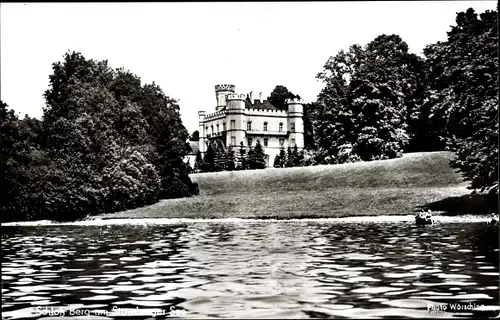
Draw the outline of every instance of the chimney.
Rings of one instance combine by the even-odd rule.
[[[262,92],[260,92],[259,95],[259,100],[262,104],[263,103],[262,94]]]
[[[252,104],[254,103],[253,92],[252,90],[249,94],[249,99]]]

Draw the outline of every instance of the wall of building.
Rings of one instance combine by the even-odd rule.
[[[247,129],[248,121],[252,121],[252,131],[264,131],[264,123],[267,122],[267,131],[274,132],[279,132],[279,123],[283,124],[282,132],[287,132],[287,115],[285,111],[279,112],[262,112],[247,110],[245,120],[246,120],[245,129]]]
[[[226,129],[227,127],[227,119],[225,114],[222,116],[217,118],[213,118],[212,120],[205,121],[204,124],[205,136],[209,138],[208,133],[211,137],[215,133],[224,131],[224,123],[226,123]],[[217,132],[217,124],[219,129]],[[212,128],[213,126],[213,130],[212,132]]]

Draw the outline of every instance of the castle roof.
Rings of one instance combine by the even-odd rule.
[[[191,155],[196,155],[199,150],[199,141],[189,141],[189,145],[190,145],[192,151],[187,154]]]
[[[248,95],[247,98],[245,100],[245,108],[248,109],[256,109],[275,110],[280,110],[277,108],[268,101],[266,100],[261,101],[257,99],[252,103],[249,98]]]

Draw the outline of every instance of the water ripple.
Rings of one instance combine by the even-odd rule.
[[[361,222],[355,219],[339,219],[334,224],[331,220],[287,221],[212,221],[205,223],[180,220],[174,223],[111,223],[105,225],[97,223],[49,224],[42,226],[2,227],[2,316],[6,319],[61,318],[58,314],[42,314],[41,308],[53,308],[71,319],[75,310],[97,312],[86,319],[138,318],[143,319],[170,315],[191,318],[245,317],[270,318],[346,317],[350,318],[391,317],[397,316],[421,318],[477,316],[493,316],[498,314],[498,232],[480,223],[449,222],[419,228],[403,219],[399,221],[381,219]],[[429,312],[429,307],[442,308],[456,303],[475,304],[475,309],[443,313]]]

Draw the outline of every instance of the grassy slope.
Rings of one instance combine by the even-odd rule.
[[[179,218],[221,218],[226,217],[249,218],[271,218],[334,217],[361,215],[393,215],[408,214],[415,211],[417,207],[453,196],[460,196],[469,193],[460,175],[449,167],[449,161],[454,155],[448,152],[410,153],[398,159],[349,164],[306,167],[195,174],[191,175],[192,180],[198,183],[201,191],[199,197],[165,200],[151,206],[100,216],[104,218],[172,217]]]

